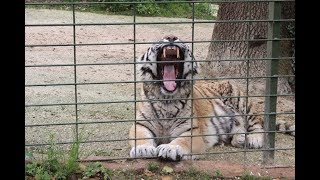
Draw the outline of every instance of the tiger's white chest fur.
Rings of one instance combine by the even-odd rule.
[[[191,128],[191,120],[187,117],[191,117],[190,102],[188,104],[184,105],[180,102],[176,100],[177,101],[152,103],[152,105],[156,110],[154,111],[152,119],[154,119],[153,124],[155,128],[151,129],[157,134],[158,137],[165,137],[161,139],[158,139],[158,143],[156,144],[161,144],[168,143],[173,139],[180,135],[184,132]]]
[[[180,90],[175,97],[163,96],[157,91],[143,92],[143,99],[150,101],[143,104],[137,114],[137,120],[143,120],[147,119],[149,121],[142,121],[138,124],[142,124],[147,127],[153,132],[156,137],[163,137],[156,140],[156,144],[163,144],[168,143],[184,132],[191,128],[191,100],[189,100],[190,96],[190,92],[185,90]]]

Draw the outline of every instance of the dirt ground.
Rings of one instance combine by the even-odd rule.
[[[124,160],[122,161],[106,161],[102,162],[102,165],[107,168],[114,171],[121,170],[121,172],[131,171],[137,174],[148,174],[148,168],[151,163],[156,164],[160,170],[166,166],[173,169],[173,173],[166,175],[160,175],[156,173],[148,175],[152,179],[176,179],[176,175],[183,174],[186,172],[190,171],[191,168],[195,168],[199,172],[205,173],[214,177],[216,172],[223,176],[224,179],[235,179],[246,174],[251,175],[257,177],[270,177],[274,180],[278,180],[283,179],[291,180],[295,179],[295,171],[294,167],[286,166],[262,166],[244,165],[239,163],[224,161],[210,161],[206,160],[194,161],[168,162],[163,162],[155,160],[151,160],[137,159],[139,160],[129,161]],[[83,166],[87,166],[90,162],[82,162]],[[89,159],[93,161],[96,159]],[[193,177],[188,177],[189,179]],[[117,179],[117,177],[114,178]]]
[[[133,63],[135,57],[142,55],[150,44],[139,44],[135,45],[109,45],[77,46],[74,60],[74,46],[25,47],[25,65],[71,65],[71,66],[27,67],[25,73],[25,85],[45,84],[114,82],[110,84],[94,84],[78,85],[76,90],[74,85],[56,86],[47,86],[25,87],[25,105],[37,104],[72,103],[78,101],[79,105],[38,106],[25,108],[25,125],[69,123],[79,122],[84,124],[78,125],[80,136],[85,140],[90,140],[95,142],[81,144],[82,157],[104,156],[109,157],[127,157],[130,149],[127,141],[129,129],[133,122],[122,122],[126,120],[134,120],[134,102],[118,103],[101,103],[99,102],[132,101],[139,98],[133,83],[126,83],[126,81],[135,81],[134,68],[132,64],[72,66],[75,60],[77,64],[120,63]],[[94,26],[75,26],[75,42],[79,44],[96,43],[132,43],[134,38],[134,25],[98,25]],[[25,26],[25,45],[57,44],[64,45],[73,43],[73,26],[37,26],[33,27]],[[165,35],[170,34],[178,35],[182,40],[191,41],[192,29],[191,24],[167,24],[153,25],[136,25],[135,34],[136,42],[151,42],[161,38]],[[56,125],[54,126],[38,126],[25,128],[25,144],[39,144],[48,142],[50,133],[54,133],[56,142],[72,142],[74,125]],[[65,24],[72,23],[72,11],[41,9],[25,9],[25,24]],[[260,165],[262,160],[262,152],[238,153],[204,155],[204,159],[209,159],[213,162],[224,161],[243,162]],[[76,12],[76,23],[132,23],[134,18],[130,16],[106,15],[80,12]],[[213,24],[207,23],[195,24],[194,33],[194,41],[211,40]],[[275,165],[293,166],[295,159],[295,149],[291,150],[280,150],[275,152]],[[276,134],[276,148],[295,148],[294,137],[282,134]],[[195,43],[193,49],[196,60],[205,60],[210,43]],[[278,112],[294,112],[295,105],[293,99],[283,98],[278,98]],[[191,20],[180,18],[143,17],[137,17],[135,22],[155,22],[174,21],[185,22]],[[213,148],[207,152],[220,152],[225,151],[234,152],[242,149],[222,145]],[[294,122],[294,115],[278,115],[278,119]],[[93,102],[93,104],[82,104],[80,103]],[[260,97],[259,101],[263,102]]]

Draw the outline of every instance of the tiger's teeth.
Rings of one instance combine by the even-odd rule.
[[[180,48],[176,48],[177,50],[177,59],[179,59],[180,58],[179,49]]]
[[[163,55],[165,59],[166,57],[166,48],[163,48]]]

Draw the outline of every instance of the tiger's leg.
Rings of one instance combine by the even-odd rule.
[[[247,131],[252,133],[247,135],[247,146],[250,148],[260,148],[263,146],[264,138],[264,130],[262,125],[263,120],[261,116],[262,115],[255,115],[255,113],[248,112],[250,113],[247,114],[253,114],[248,117],[248,124]]]
[[[295,125],[294,123],[286,122],[282,120],[278,120],[276,123],[276,129],[279,131],[291,131],[289,132],[281,132],[283,133],[290,134],[288,135],[295,136]]]
[[[154,157],[157,155],[156,152],[156,147],[155,149],[156,143],[155,145],[154,139],[142,139],[140,140],[130,140],[129,143],[130,144],[132,148],[130,152],[130,157]],[[151,131],[145,127],[137,124],[135,128],[135,125],[132,126],[129,133],[129,138],[131,139],[138,138],[136,139],[143,138],[152,138],[154,137]]]
[[[264,134],[263,125],[263,120],[261,114],[260,116],[254,115],[258,113],[257,103],[253,101],[249,97],[247,101],[246,101],[245,95],[238,87],[232,84],[228,81],[221,81],[219,82],[215,82],[209,87],[216,92],[217,92],[219,96],[222,96],[221,100],[227,105],[233,108],[233,109],[241,114],[248,114],[248,117],[243,116],[243,118],[240,122],[242,127],[247,128],[244,132],[253,132],[248,134],[246,140],[248,148],[261,148],[263,145],[263,139]],[[238,140],[241,140],[243,137],[243,135],[237,135]],[[246,121],[242,123],[241,121]]]
[[[192,137],[192,141],[190,137],[191,133],[190,131],[182,134],[177,138],[172,141],[168,144],[162,144],[157,147],[157,153],[159,158],[167,160],[175,161],[191,159],[197,159],[198,157],[194,155],[193,156],[189,155],[185,155],[191,153],[191,140],[192,142],[192,153],[200,153],[204,152],[206,146],[203,140],[203,137],[198,136],[196,137]],[[198,135],[199,133],[197,129],[194,129],[192,135]],[[188,137],[182,137],[184,136],[190,136]]]
[[[244,119],[240,116],[236,116],[232,119],[234,122],[234,126],[232,128],[230,133],[235,133],[232,137],[231,144],[232,146],[237,147],[243,147],[245,142],[245,134],[246,130],[245,128]]]

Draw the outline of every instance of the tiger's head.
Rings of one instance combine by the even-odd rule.
[[[138,68],[140,75],[141,81],[147,81],[146,84],[157,86],[160,90],[163,95],[175,95],[182,87],[187,88],[188,85],[191,85],[191,80],[194,75],[198,73],[198,66],[192,55],[191,51],[188,45],[182,42],[178,37],[171,35],[166,36],[157,43],[152,45],[139,60],[141,63]]]

